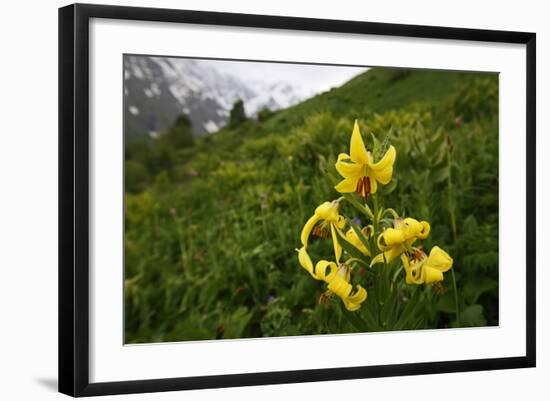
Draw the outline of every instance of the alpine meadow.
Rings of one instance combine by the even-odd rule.
[[[125,220],[124,251],[125,343],[139,343],[435,329],[499,325],[499,129],[499,78],[497,73],[485,73],[377,68],[367,69],[341,85],[274,109],[266,106],[254,113],[247,112],[246,101],[235,100],[225,122],[198,127],[192,108],[166,119],[166,125],[150,136],[125,131]],[[134,117],[143,116],[146,103],[133,111]]]

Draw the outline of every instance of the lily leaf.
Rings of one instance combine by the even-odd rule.
[[[461,312],[460,319],[460,323],[462,327],[476,327],[485,326],[487,322],[484,316],[483,309],[483,305],[476,304],[468,307]]]
[[[485,277],[478,280],[468,282],[463,289],[463,295],[470,305],[476,304],[479,298],[483,293],[496,289],[498,285],[497,281],[493,279]]]
[[[363,205],[355,198],[353,194],[347,193],[343,193],[345,194],[341,194],[348,202],[362,213],[366,215],[369,219],[373,220],[374,215],[372,211],[368,205]]]
[[[431,178],[433,182],[437,183],[442,182],[448,179],[449,175],[449,169],[448,165],[445,164],[440,167],[436,168],[433,169],[431,173]]]
[[[342,312],[343,314],[346,318],[357,330],[361,332],[365,332],[369,331],[368,327],[365,321],[359,316],[357,312],[353,312],[346,310],[342,303],[340,303]]]

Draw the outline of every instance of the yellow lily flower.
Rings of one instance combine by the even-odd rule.
[[[308,241],[309,237],[312,232],[316,235],[325,238],[331,233],[336,260],[338,263],[342,253],[342,248],[338,241],[337,231],[343,228],[345,224],[345,218],[338,213],[338,202],[334,201],[332,202],[325,202],[318,207],[316,209],[313,216],[308,219],[301,232],[301,241],[304,248],[307,249]]]
[[[338,295],[342,300],[347,310],[352,311],[358,310],[367,297],[367,292],[361,285],[356,285],[355,291],[350,283],[351,276],[349,267],[343,264],[338,267],[336,263],[323,260],[319,261],[314,267],[312,261],[303,246],[299,251],[299,261],[302,267],[306,270],[317,280],[325,281],[328,285],[329,292]]]
[[[377,263],[389,263],[404,252],[418,239],[425,239],[429,235],[430,229],[429,223],[425,221],[420,222],[412,218],[406,218],[404,219],[398,219],[394,220],[394,228],[388,228],[378,236],[377,242],[378,248],[383,252],[374,257],[371,262],[371,266]],[[380,243],[383,238],[384,244]]]
[[[335,166],[340,175],[345,179],[334,187],[338,192],[343,193],[357,192],[366,198],[370,194],[376,193],[378,184],[388,184],[391,180],[393,172],[393,166],[396,156],[396,149],[391,145],[382,158],[382,159],[375,163],[371,154],[366,148],[361,135],[357,121],[355,121],[350,143],[350,155],[343,153],[339,155]]]
[[[346,233],[346,240],[357,249],[366,256],[371,256],[371,255],[368,249],[363,243],[353,228],[350,228]],[[367,238],[370,235],[366,235]]]
[[[429,256],[424,253],[422,253],[420,260],[413,259],[410,262],[408,257],[404,253],[401,257],[406,273],[406,284],[420,284],[424,283],[428,284],[442,281],[444,278],[443,273],[447,271],[452,267],[453,259],[443,250],[436,246],[431,249]]]

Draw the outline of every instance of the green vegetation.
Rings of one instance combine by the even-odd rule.
[[[246,121],[246,117],[243,100],[238,99],[234,104],[230,112],[229,123],[229,127],[233,128],[237,126],[243,122]]]
[[[213,135],[193,140],[183,140],[174,130],[191,133],[183,118],[157,140],[129,143],[126,148],[125,243],[125,337],[127,343],[355,332],[359,329],[337,303],[318,304],[323,288],[299,265],[295,249],[300,247],[300,230],[319,203],[340,197],[325,173],[339,178],[333,166],[339,153],[348,152],[353,123],[358,118],[367,146],[371,132],[382,142],[387,135],[397,151],[393,182],[378,190],[401,215],[429,221],[433,231],[424,242],[429,249],[437,243],[452,255],[458,290],[460,320],[457,315],[451,275],[446,273],[443,294],[432,294],[426,310],[413,312],[399,327],[405,329],[498,325],[498,76],[491,74],[373,69],[343,85],[293,107],[264,116],[260,122],[251,119],[238,121]],[[311,254],[324,252],[328,246],[319,239],[310,241]],[[403,287],[399,295],[404,309],[416,290]],[[358,314],[376,307],[374,297],[368,297]]]

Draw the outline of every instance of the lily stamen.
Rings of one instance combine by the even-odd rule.
[[[356,191],[357,194],[362,195],[363,191],[363,186],[364,182],[363,178],[365,177],[362,177],[358,179]]]
[[[366,176],[365,177],[359,178],[357,184],[356,193],[364,197],[366,201],[371,192],[371,185],[370,178]]]
[[[330,234],[330,231],[328,226],[322,222],[320,222],[314,227],[312,231],[313,235],[323,239],[327,239]]]

